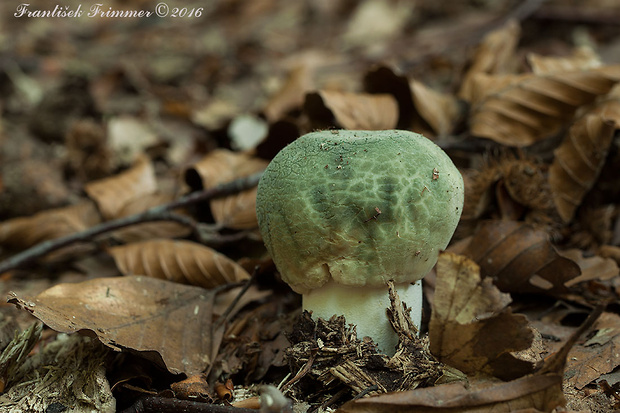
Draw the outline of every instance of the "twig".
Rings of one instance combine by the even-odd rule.
[[[99,235],[139,223],[170,220],[170,211],[199,202],[240,192],[255,187],[263,173],[261,172],[245,178],[241,178],[215,187],[187,195],[169,203],[154,207],[144,212],[114,220],[105,222],[80,232],[56,239],[45,241],[0,262],[0,274],[22,267],[26,264],[50,253],[78,242],[87,242]]]
[[[293,385],[311,371],[314,362],[317,356],[318,351],[312,351],[305,365],[299,370],[295,376],[291,379],[283,386],[282,393],[285,393],[292,388]]]
[[[191,413],[256,413],[257,411],[252,409],[242,408],[224,405],[218,405],[187,400],[183,400],[153,396],[149,396],[139,400],[130,407],[120,413],[144,413],[149,412],[172,413],[180,412]]]
[[[539,8],[531,17],[535,19],[553,20],[574,23],[579,23],[616,26],[620,24],[620,19],[617,12],[613,9],[579,5],[578,6],[564,5],[550,5]]]
[[[341,389],[320,405],[307,412],[310,413],[316,413],[320,411],[328,411],[326,410],[337,402],[351,390],[347,387],[344,387]]]
[[[355,400],[359,399],[372,392],[375,391],[379,390],[379,389],[378,385],[374,384],[366,388],[352,398]]]
[[[254,282],[257,276],[260,266],[256,266],[250,278],[246,281],[241,290],[229,305],[225,311],[215,325],[214,330],[216,330],[221,327],[222,324],[227,320],[235,306],[236,306],[242,297],[247,291]]]

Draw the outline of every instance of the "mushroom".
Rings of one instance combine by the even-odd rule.
[[[317,317],[328,319],[334,315],[344,315],[348,323],[356,325],[358,337],[370,336],[384,354],[394,354],[398,339],[388,319],[386,310],[390,305],[387,282],[392,279],[401,299],[412,310],[411,317],[418,328],[421,322],[422,304],[421,280],[436,263],[439,251],[446,248],[457,226],[462,210],[464,195],[462,176],[447,155],[434,143],[422,135],[406,131],[362,131],[340,130],[313,132],[300,137],[278,153],[266,169],[258,185],[257,208],[259,227],[268,251],[283,279],[295,291],[303,295],[303,307]]]

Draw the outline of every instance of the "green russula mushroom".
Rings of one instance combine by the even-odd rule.
[[[389,354],[394,354],[397,338],[386,316],[386,309],[389,305],[387,281],[393,280],[400,297],[412,310],[412,318],[419,327],[422,307],[421,280],[436,263],[439,251],[446,248],[457,226],[462,210],[464,195],[462,176],[447,155],[429,139],[417,133],[397,130],[381,131],[358,131],[340,130],[315,132],[302,136],[279,152],[268,166],[258,186],[257,203],[258,222],[265,244],[283,279],[295,291],[303,295],[303,306],[315,316],[328,319],[333,315],[344,315],[348,322],[357,326],[358,337],[370,336],[377,344],[379,349]]]

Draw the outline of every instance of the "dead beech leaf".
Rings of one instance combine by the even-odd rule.
[[[398,105],[398,117],[397,127],[412,130],[429,135],[442,135],[449,134],[461,117],[461,106],[453,95],[437,92],[418,81],[409,79],[405,76],[398,75],[388,67],[380,66],[366,73],[364,81],[366,90],[371,93],[382,94],[389,94],[395,98]]]
[[[382,395],[350,401],[336,411],[342,413],[444,412],[516,412],[527,413],[555,411],[566,404],[563,392],[563,374],[568,354],[579,338],[592,327],[604,307],[600,306],[591,313],[588,318],[566,341],[559,350],[546,358],[541,368],[535,373],[512,381],[499,383],[473,379],[466,383],[459,382]],[[615,331],[610,334],[604,334],[600,338],[604,343],[617,335]],[[618,322],[613,320],[613,325],[617,331]],[[474,298],[471,304],[475,305]],[[601,328],[601,333],[606,330]]]
[[[613,121],[615,125],[615,129],[620,129],[620,96],[611,94],[620,92],[620,88],[616,87],[615,88],[618,92],[613,91],[603,99],[601,101],[597,102],[595,106],[588,108],[587,114],[600,116],[603,119],[607,121]]]
[[[207,288],[211,288],[248,279],[250,276],[243,268],[227,257],[208,247],[190,241],[172,240],[152,240],[108,248],[108,252],[112,255],[118,267],[124,275],[142,275]]]
[[[120,210],[124,207],[126,203],[136,198],[155,192],[158,189],[153,166],[149,159],[144,155],[139,157],[135,164],[129,169],[117,175],[92,182],[88,184],[84,188],[86,192],[97,204],[101,212],[105,219],[112,219],[117,217]]]
[[[234,195],[211,201],[211,210],[216,222],[224,227],[234,229],[250,229],[259,227],[256,214],[256,203],[257,187]]]
[[[245,177],[265,169],[268,164],[265,160],[254,157],[244,153],[233,152],[225,149],[217,149],[207,155],[185,172],[185,179],[188,185],[194,190],[213,187],[218,184],[228,182],[238,178]],[[238,229],[249,229],[258,227],[256,213],[256,190],[255,188],[225,197],[210,200],[211,211],[216,223],[229,228]]]
[[[190,227],[173,221],[158,221],[142,223],[123,228],[113,232],[113,237],[125,243],[164,238],[180,238],[189,235],[192,231]],[[156,192],[151,194],[147,194],[129,201],[117,212],[117,218],[121,218],[143,212],[153,207],[171,202],[174,198],[174,194],[160,192]],[[173,212],[182,213],[177,211]]]
[[[213,325],[213,308],[216,292],[147,277],[130,276],[126,277],[100,278],[79,283],[59,284],[32,298],[12,295],[8,301],[26,310],[54,330],[66,333],[85,331],[90,335],[94,334],[106,345],[117,351],[128,349],[141,352],[144,357],[164,363],[168,370],[173,373],[197,374],[207,369],[215,358],[222,338],[222,330],[215,331]]]
[[[568,288],[581,282],[596,280],[600,281],[609,280],[619,275],[620,274],[620,270],[617,263],[611,258],[607,258],[597,255],[585,258],[582,250],[576,249],[570,249],[572,250],[561,251],[559,254],[573,261],[579,265],[582,274],[570,280],[565,283]]]
[[[620,344],[620,318],[617,314],[604,312],[596,322],[593,327],[594,334],[582,345],[575,346],[569,353],[566,366],[565,377],[567,384],[571,385],[578,389],[582,389],[592,382],[598,379],[604,374],[608,373],[616,369],[620,364],[620,354],[618,351]]]
[[[550,242],[546,233],[523,223],[497,220],[482,222],[478,230],[472,238],[464,254],[479,264],[482,276],[491,278],[496,286],[504,292],[529,293],[541,293],[556,295],[568,292],[565,283],[572,279],[580,274],[579,266],[572,261],[559,255]]]
[[[267,166],[268,162],[245,153],[235,152],[224,149],[216,149],[205,156],[199,161],[185,171],[185,179],[187,184],[194,190],[209,188],[231,181],[237,178],[245,177],[262,170]]]
[[[218,184],[232,180],[235,174],[236,167],[250,161],[251,157],[247,154],[235,152],[225,149],[217,149],[212,151],[190,167],[185,172],[185,182],[194,190],[199,190],[212,187]]]
[[[527,349],[532,343],[533,335],[525,316],[513,314],[507,306],[510,300],[509,296],[500,292],[492,283],[490,279],[481,279],[479,266],[467,257],[443,251],[439,257],[436,268],[437,276],[429,330],[430,350],[439,360],[456,368],[467,374],[482,372],[505,380],[517,378],[529,373],[533,370],[533,364],[515,358],[511,352]]]
[[[29,217],[14,218],[0,223],[0,245],[8,249],[22,250],[33,246],[41,242],[69,235],[84,230],[101,222],[101,218],[94,203],[90,201],[85,201],[66,207],[53,209],[41,212]]]
[[[415,107],[420,115],[431,127],[436,135],[446,135],[451,133],[460,116],[460,107],[456,99],[453,95],[440,93],[429,88],[420,82],[412,80],[410,84],[413,99]]]
[[[543,171],[541,164],[531,159],[505,155],[488,161],[475,170],[468,170],[464,176],[466,191],[462,219],[476,219],[483,215],[493,201],[498,205],[501,218],[518,219],[527,211],[552,211],[554,207],[551,198],[546,175]],[[510,215],[516,210],[515,216]]]
[[[515,49],[519,40],[521,31],[519,23],[515,20],[511,20],[502,27],[486,35],[476,50],[469,68],[464,76],[458,96],[467,101],[472,101],[472,79],[477,73],[496,74],[506,73],[510,60],[515,56]]]
[[[287,113],[293,110],[301,108],[305,98],[305,94],[312,89],[312,74],[309,65],[301,65],[290,72],[286,81],[282,88],[274,95],[268,101],[264,109],[264,113],[267,120],[271,123],[275,122],[284,118]]]
[[[562,392],[562,376],[557,374],[527,376],[510,382],[495,383],[472,382],[467,385],[461,382],[445,384],[435,386],[359,399],[347,403],[335,412],[340,413],[383,413],[406,412],[426,413],[445,412],[468,412],[485,413],[520,412],[527,413],[552,411],[556,408],[564,405],[564,400]]]
[[[608,93],[620,78],[620,65],[612,65],[586,71],[576,71],[556,73],[545,75],[528,74],[498,78],[484,74],[477,74],[472,81],[472,94],[476,100],[472,102],[471,115],[471,131],[473,135],[491,139],[504,145],[520,147],[530,145],[548,137],[557,132],[561,127],[574,113],[578,107],[593,102],[597,97]]]
[[[397,102],[393,96],[386,94],[366,94],[345,92],[329,90],[322,90],[317,92],[307,93],[304,105],[304,109],[315,128],[323,129],[336,126],[351,130],[387,130],[396,128],[399,114]]]
[[[364,79],[364,90],[369,93],[376,94],[390,94],[395,98],[398,105],[398,121],[397,126],[402,129],[411,129],[420,132],[418,128],[411,128],[411,125],[416,125],[421,122],[420,116],[416,112],[410,87],[410,83],[407,77],[396,73],[391,68],[384,66],[377,66],[365,74]]]
[[[552,197],[561,218],[566,222],[570,222],[587,192],[591,189],[599,175],[610,147],[614,131],[614,123],[606,120],[596,115],[587,115],[579,120],[571,127],[562,143],[555,151],[555,158],[549,170],[549,184],[551,188]]]
[[[587,70],[601,67],[602,63],[599,57],[591,47],[587,46],[576,47],[571,56],[566,57],[548,56],[544,56],[533,53],[527,55],[528,62],[535,74],[541,75],[553,73],[580,70]]]

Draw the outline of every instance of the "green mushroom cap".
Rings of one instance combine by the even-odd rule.
[[[332,281],[343,285],[358,286],[384,285],[388,279],[400,284],[414,282],[424,277],[436,263],[439,251],[446,248],[458,224],[464,200],[464,186],[462,176],[447,155],[434,143],[422,135],[406,131],[358,131],[340,130],[315,132],[302,136],[279,152],[268,166],[258,186],[257,211],[259,226],[266,246],[284,280],[297,292],[302,294]]]

